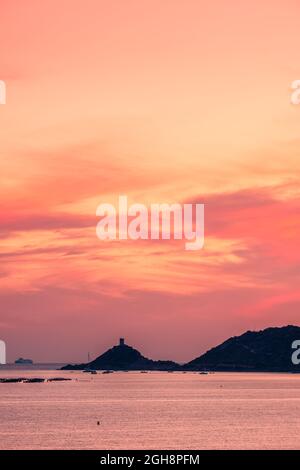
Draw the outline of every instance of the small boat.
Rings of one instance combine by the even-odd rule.
[[[22,358],[17,359],[15,362],[15,364],[23,364],[21,365],[29,364],[33,364],[33,361],[30,359],[25,359],[21,357]]]
[[[114,372],[110,370],[106,370],[101,373],[103,374],[110,374]]]
[[[145,374],[149,372],[144,370],[143,370],[139,372]]]
[[[202,371],[198,373],[201,375],[207,375],[210,373],[206,371]]]

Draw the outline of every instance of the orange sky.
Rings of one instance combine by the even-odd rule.
[[[228,337],[248,329],[299,322],[300,202],[299,179],[300,172],[299,145],[300,107],[290,105],[291,83],[300,77],[299,48],[300,6],[297,0],[240,1],[162,0],[43,0],[0,0],[0,78],[7,84],[7,104],[0,106],[0,337],[6,341],[10,361],[20,355],[32,357],[36,361],[83,361],[89,350],[94,356],[123,336],[147,356],[164,359],[188,360]],[[180,242],[100,242],[95,235],[97,205],[103,202],[115,203],[120,194],[127,194],[131,202],[200,202],[206,204],[206,247],[200,252],[186,252]]]

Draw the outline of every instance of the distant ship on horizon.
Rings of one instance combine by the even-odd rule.
[[[15,364],[33,364],[33,360],[29,359],[25,359],[21,357],[22,358],[20,358],[16,360],[15,359]]]

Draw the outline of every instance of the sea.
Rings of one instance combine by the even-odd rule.
[[[42,378],[65,377],[73,380],[64,382],[22,383],[0,383],[0,449],[97,449],[101,450],[126,449],[156,449],[186,450],[213,449],[300,449],[300,375],[292,374],[238,373],[211,373],[206,375],[190,372],[186,373],[178,372],[169,373],[161,372],[118,372],[93,375],[79,371],[65,371],[55,370],[60,365],[42,365],[38,366],[13,366],[0,368],[0,378],[18,377],[31,378]]]

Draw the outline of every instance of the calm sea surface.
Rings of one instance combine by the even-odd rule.
[[[71,382],[31,384],[0,384],[0,449],[233,449],[256,449],[300,449],[300,375],[276,374],[240,374],[221,373],[202,375],[191,373],[120,373],[91,375],[80,372],[41,370],[1,370],[0,377],[71,377]]]

